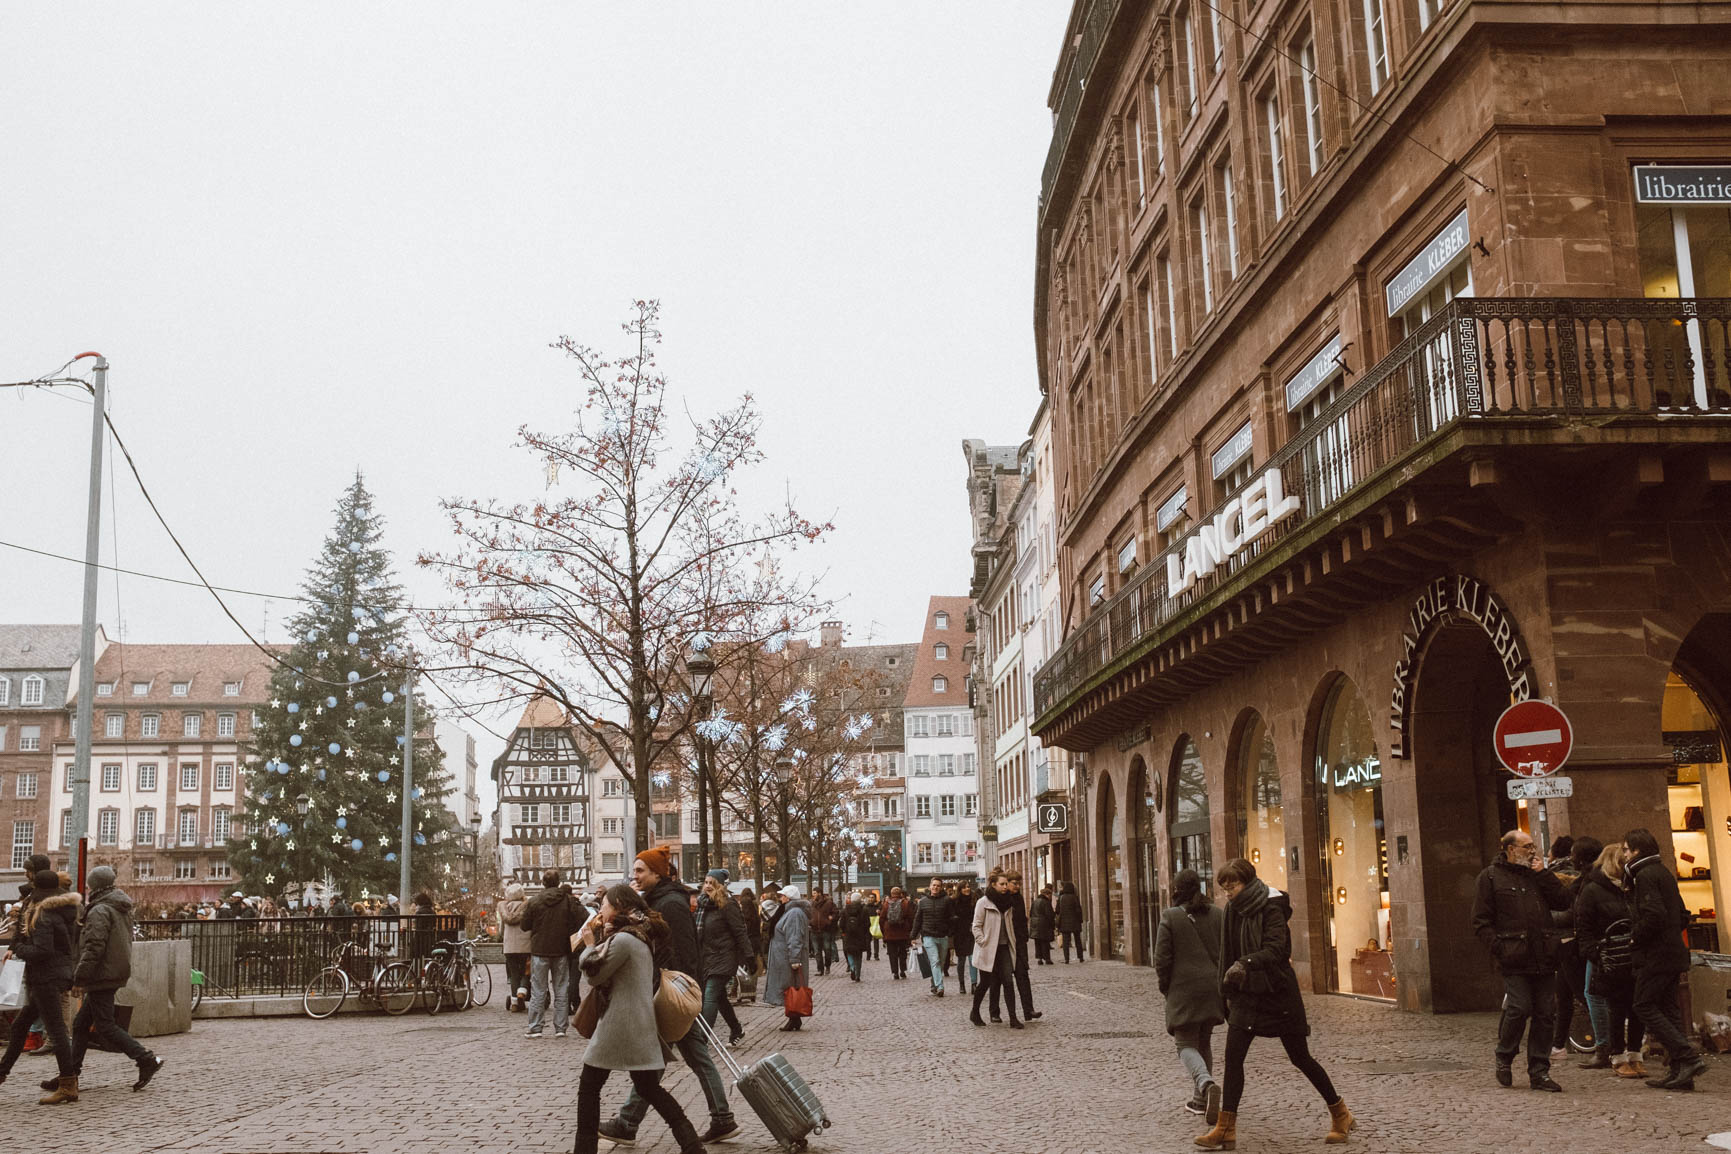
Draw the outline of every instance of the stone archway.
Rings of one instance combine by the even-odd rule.
[[[1139,755],[1132,759],[1126,792],[1126,811],[1134,820],[1126,823],[1134,832],[1133,848],[1129,854],[1128,873],[1132,896],[1127,903],[1133,916],[1134,932],[1127,935],[1133,943],[1128,959],[1137,964],[1152,964],[1154,935],[1162,902],[1156,815],[1158,811],[1155,801],[1158,787],[1152,783],[1144,759]]]
[[[1419,658],[1410,711],[1410,733],[1423,901],[1421,958],[1397,958],[1402,974],[1416,968],[1415,982],[1401,984],[1401,1003],[1409,1008],[1446,1012],[1495,1009],[1503,993],[1495,969],[1473,932],[1470,918],[1477,876],[1493,858],[1502,832],[1522,822],[1515,804],[1508,799],[1490,736],[1497,718],[1511,702],[1510,683],[1495,649],[1477,623],[1453,622],[1438,626]]]
[[[1126,872],[1124,855],[1125,851],[1124,815],[1117,801],[1117,790],[1111,773],[1101,773],[1099,780],[1098,820],[1096,826],[1099,845],[1096,914],[1092,947],[1097,956],[1104,958],[1121,958],[1125,957],[1126,933],[1125,885]]]

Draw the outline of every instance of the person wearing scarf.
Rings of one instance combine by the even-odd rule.
[[[1210,1150],[1233,1149],[1236,1142],[1236,1119],[1244,1085],[1244,1062],[1254,1037],[1279,1037],[1290,1062],[1309,1079],[1330,1110],[1331,1127],[1324,1141],[1329,1144],[1345,1143],[1356,1122],[1328,1075],[1308,1050],[1309,1027],[1296,977],[1290,965],[1291,942],[1287,923],[1291,915],[1290,898],[1257,878],[1254,865],[1239,857],[1220,866],[1215,878],[1228,899],[1222,952],[1220,958],[1222,991],[1228,1004],[1224,1092],[1215,1127],[1194,1140],[1195,1146]]]
[[[1011,911],[1017,897],[1010,892],[1010,882],[1007,875],[995,871],[989,880],[983,897],[975,906],[972,921],[974,945],[972,964],[982,976],[976,983],[970,1021],[978,1027],[986,1025],[980,1014],[980,1006],[989,993],[995,999],[1001,988],[1012,1030],[1024,1028],[1016,1015],[1016,991],[1013,983],[1017,948]]]

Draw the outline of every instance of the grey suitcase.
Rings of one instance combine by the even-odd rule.
[[[832,1125],[817,1097],[784,1056],[775,1053],[743,1067],[700,1015],[698,1022],[702,1024],[711,1049],[718,1052],[733,1078],[735,1088],[747,1101],[783,1150],[795,1154],[807,1149],[807,1135]]]

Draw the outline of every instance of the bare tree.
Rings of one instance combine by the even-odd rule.
[[[558,702],[633,785],[638,845],[648,844],[651,775],[665,755],[673,760],[692,720],[683,657],[695,638],[740,636],[740,622],[761,618],[766,594],[779,604],[778,622],[811,599],[811,582],[765,584],[752,578],[778,554],[817,539],[831,527],[802,517],[789,503],[755,521],[738,512],[734,486],[738,472],[760,461],[760,418],[749,395],[711,418],[679,417],[668,407],[668,384],[656,365],[658,304],[639,300],[623,328],[634,348],[614,360],[565,336],[555,343],[578,370],[582,398],[571,429],[557,433],[520,430],[520,444],[546,466],[550,494],[530,503],[458,498],[443,502],[461,543],[453,552],[422,554],[420,564],[441,572],[460,604],[422,616],[427,631],[456,655],[460,672],[494,690],[492,704],[544,693]]]

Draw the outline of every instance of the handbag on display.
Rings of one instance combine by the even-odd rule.
[[[814,1011],[813,992],[810,986],[803,987],[788,987],[784,992],[784,1012],[789,1015],[812,1016]]]

